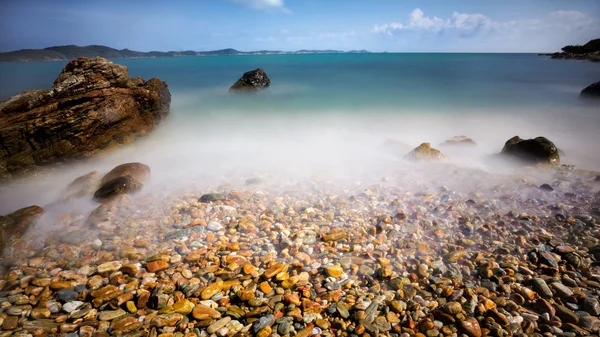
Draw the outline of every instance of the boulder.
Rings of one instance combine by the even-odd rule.
[[[596,82],[592,84],[591,84],[581,91],[580,96],[580,97],[585,98],[591,98],[600,99],[600,82]]]
[[[94,197],[97,201],[102,202],[109,201],[121,195],[126,194],[132,194],[142,189],[143,185],[130,175],[121,176],[111,180],[105,183],[94,193]]]
[[[65,189],[63,194],[67,197],[81,197],[96,191],[100,183],[101,175],[98,171],[93,171],[89,173],[76,179],[68,185]]]
[[[139,182],[144,182],[150,175],[150,169],[148,166],[141,163],[126,163],[118,166],[114,168],[102,178],[101,183],[104,184],[116,178],[129,175]]]
[[[405,156],[406,159],[417,160],[427,160],[431,161],[440,160],[446,157],[440,152],[440,151],[431,147],[430,143],[423,143],[417,147],[407,154]]]
[[[26,233],[29,229],[35,225],[37,221],[44,212],[43,208],[34,205],[20,209],[6,216],[0,216],[0,255],[1,257],[4,250],[9,244],[11,240],[19,238]]]
[[[171,99],[167,84],[157,79],[152,79],[145,82],[139,78],[131,79],[125,66],[115,64],[106,59],[98,57],[92,59],[83,57],[68,63],[55,81],[53,87],[47,90],[29,90],[15,96],[0,104],[0,172],[11,173],[22,172],[31,167],[88,158],[130,141],[153,130],[161,120],[168,116]]]
[[[507,141],[501,152],[502,154],[510,156],[524,162],[534,164],[542,163],[553,164],[560,164],[560,157],[558,149],[551,141],[544,137],[539,137],[532,139],[522,139],[518,136],[515,136]]]
[[[472,139],[466,136],[462,135],[460,136],[456,136],[449,139],[444,142],[439,146],[457,145],[464,146],[462,145],[473,146],[478,144]]]
[[[265,72],[262,68],[260,68],[244,73],[242,77],[235,83],[229,88],[229,92],[253,92],[264,89],[270,86],[270,80]]]

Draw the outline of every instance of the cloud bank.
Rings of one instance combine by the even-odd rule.
[[[600,21],[582,12],[567,10],[552,12],[543,18],[513,21],[497,21],[479,13],[465,13],[453,12],[451,16],[445,19],[435,16],[427,16],[421,9],[417,8],[410,13],[405,21],[387,23],[379,25],[375,24],[371,31],[372,33],[390,36],[395,36],[411,32],[417,32],[438,34],[445,33],[455,33],[462,37],[466,37],[486,35],[500,35],[509,38],[515,38],[519,36],[528,37],[541,33],[548,34],[556,34],[561,36],[584,37],[592,37],[600,31]]]

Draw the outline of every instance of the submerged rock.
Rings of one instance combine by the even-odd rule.
[[[144,186],[129,174],[125,176],[121,176],[111,180],[105,183],[95,192],[94,197],[97,201],[104,201],[109,200],[117,196],[124,194],[128,194],[136,192],[140,190]]]
[[[8,173],[24,171],[29,167],[86,158],[126,143],[153,130],[160,121],[168,115],[171,97],[166,83],[154,78],[146,82],[130,78],[126,67],[98,57],[92,59],[83,57],[69,62],[63,69],[51,89],[25,91],[0,104],[0,170]]]
[[[507,141],[501,152],[503,154],[508,155],[524,162],[536,164],[539,163],[556,164],[560,164],[560,157],[558,149],[551,141],[544,137],[538,137],[534,139],[522,139],[518,136],[515,136]]]
[[[115,167],[108,173],[102,178],[102,185],[110,181],[119,177],[130,176],[136,180],[140,182],[144,182],[150,175],[151,172],[150,167],[141,163],[126,163]]]
[[[25,207],[5,216],[0,216],[0,257],[4,249],[12,239],[18,238],[24,234],[29,229],[35,225],[40,216],[44,213],[44,209],[35,205],[33,206]]]
[[[462,135],[460,136],[456,136],[449,139],[443,143],[439,145],[442,146],[455,145],[459,145],[464,146],[462,145],[473,146],[478,144],[472,139],[466,136]]]
[[[260,68],[244,73],[242,77],[235,83],[229,88],[229,92],[252,92],[264,89],[270,86],[270,80],[265,72],[262,68]]]
[[[440,151],[431,147],[430,143],[423,143],[417,147],[407,154],[406,154],[405,158],[415,160],[440,160],[446,157],[440,152]]]
[[[64,194],[68,197],[74,196],[75,197],[81,197],[85,195],[90,194],[97,189],[100,183],[101,177],[100,173],[96,171],[93,171],[89,173],[76,179],[65,188]]]
[[[583,89],[580,94],[580,97],[585,98],[591,98],[600,99],[600,82],[596,82],[592,84]]]

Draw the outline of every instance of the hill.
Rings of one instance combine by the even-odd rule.
[[[211,51],[172,51],[164,52],[158,51],[142,52],[125,49],[120,50],[105,46],[99,45],[80,46],[72,45],[66,45],[64,46],[55,46],[42,49],[24,49],[15,51],[0,53],[0,62],[19,62],[71,60],[78,57],[96,57],[98,56],[110,59],[129,58],[179,57],[186,56],[212,56],[235,55],[287,54],[302,54],[325,53],[343,53],[343,51],[331,50],[301,50],[292,52],[274,51],[265,50],[245,52],[230,48]],[[365,49],[358,51],[351,51],[348,53],[366,53]]]

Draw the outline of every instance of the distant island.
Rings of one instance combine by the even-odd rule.
[[[80,57],[96,57],[98,56],[110,59],[145,58],[168,57],[199,56],[245,55],[289,54],[316,54],[339,53],[370,53],[365,50],[354,50],[346,52],[337,50],[301,50],[289,52],[264,50],[245,52],[230,48],[226,49],[210,51],[172,51],[164,52],[158,51],[142,52],[125,49],[120,50],[105,46],[97,45],[83,46],[67,45],[65,46],[55,46],[42,49],[25,49],[14,51],[0,53],[0,62],[22,62],[45,61],[55,61],[70,60]]]
[[[549,54],[539,54],[545,56],[550,56],[551,59],[563,59],[586,60],[592,62],[600,62],[600,39],[595,39],[590,41],[583,45],[569,45],[562,48],[562,52],[553,53]]]

